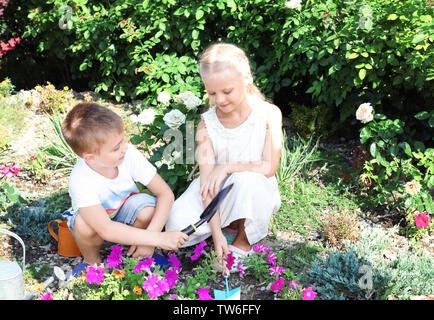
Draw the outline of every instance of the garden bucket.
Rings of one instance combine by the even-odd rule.
[[[25,264],[25,246],[23,240],[16,234],[8,230],[0,229],[0,232],[7,234],[13,237],[18,240],[21,244],[23,248],[23,261],[22,268],[17,262],[7,261],[0,261],[0,300],[20,300],[24,298],[24,288],[23,271]]]
[[[58,254],[63,256],[70,257],[77,257],[82,255],[80,250],[76,243],[71,231],[70,231],[66,221],[58,219],[49,222],[48,229],[53,238],[58,242]],[[58,222],[58,235],[53,230],[53,223]]]

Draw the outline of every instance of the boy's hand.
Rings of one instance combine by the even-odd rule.
[[[131,254],[133,258],[140,258],[138,259],[145,257],[152,257],[152,256],[154,252],[154,247],[150,246],[134,246],[134,245],[130,247],[127,253],[127,256],[131,256]]]
[[[175,251],[180,247],[187,241],[188,241],[189,237],[188,235],[182,232],[174,230],[169,230],[159,234],[161,235],[161,239],[159,242],[159,247],[162,249]]]

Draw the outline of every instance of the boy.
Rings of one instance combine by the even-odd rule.
[[[83,262],[92,265],[101,263],[99,250],[104,240],[131,246],[127,254],[135,257],[152,256],[155,246],[168,250],[176,250],[188,240],[188,235],[178,231],[161,232],[168,218],[174,199],[174,195],[170,188],[156,171],[155,167],[133,146],[125,142],[123,121],[116,113],[95,103],[78,103],[67,115],[62,126],[62,134],[74,152],[80,157],[73,168],[69,180],[69,191],[74,207],[78,209],[68,221],[68,225],[83,255]],[[155,197],[139,192],[134,182],[139,182],[146,186]]]

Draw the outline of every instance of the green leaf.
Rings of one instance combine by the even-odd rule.
[[[349,59],[354,59],[358,57],[360,55],[357,53],[353,53],[355,52],[351,53],[349,56]]]
[[[418,113],[415,115],[415,118],[419,120],[423,120],[427,119],[430,115],[427,111],[423,111]]]
[[[373,157],[375,158],[376,156],[377,151],[376,144],[374,141],[370,146],[370,148],[369,149],[372,156]]]
[[[195,28],[192,32],[192,38],[194,39],[198,39],[199,35],[199,31],[196,29]]]
[[[204,11],[200,9],[199,8],[196,12],[196,20],[200,20],[204,15]]]
[[[79,67],[79,70],[82,71],[86,70],[87,68],[87,62],[83,62]]]
[[[402,142],[398,144],[399,147],[403,149],[406,154],[411,157],[412,157],[412,154],[410,145],[406,142]]]
[[[415,36],[412,41],[413,44],[418,43],[424,40],[426,36],[425,34],[419,34]]]
[[[365,78],[367,70],[366,72],[366,69],[360,69],[359,72],[359,78],[362,80]]]
[[[171,82],[170,81],[170,79],[169,75],[165,74],[162,75],[162,80],[167,83]]]
[[[372,138],[372,133],[368,126],[364,127],[363,127],[360,132],[361,143],[364,144],[371,136]]]
[[[392,14],[388,16],[387,20],[392,20],[392,21],[397,19],[399,17],[395,14]]]

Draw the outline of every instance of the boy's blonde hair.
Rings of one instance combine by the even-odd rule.
[[[213,72],[220,72],[229,68],[235,69],[240,72],[240,74],[248,80],[247,88],[249,94],[257,95],[264,100],[264,97],[258,88],[254,84],[249,61],[244,51],[240,48],[232,44],[226,43],[216,43],[211,45],[204,51],[200,57],[199,68],[200,75],[202,76],[206,73]]]
[[[107,142],[107,137],[112,133],[122,133],[124,128],[122,118],[114,112],[105,107],[95,103],[79,103],[68,113],[62,125],[62,133],[67,143],[77,155],[81,157],[85,153],[99,154],[101,146]]]

